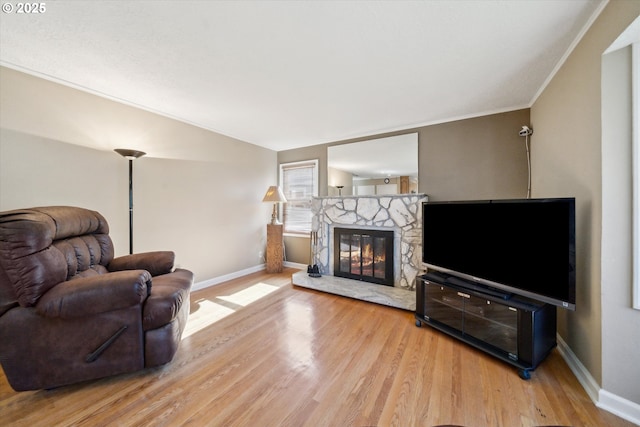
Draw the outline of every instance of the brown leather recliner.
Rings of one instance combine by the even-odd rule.
[[[100,213],[82,208],[58,206],[0,212],[0,363],[11,386],[18,391],[51,388],[82,381],[158,366],[171,361],[177,350],[189,313],[189,295],[193,280],[192,272],[182,269],[174,269],[174,253],[167,251],[143,253],[115,258],[107,222]]]

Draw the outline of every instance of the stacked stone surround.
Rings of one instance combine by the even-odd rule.
[[[428,197],[423,194],[404,194],[406,195],[322,197],[312,199],[312,210],[313,216],[312,231],[317,233],[317,244],[314,251],[314,263],[318,264],[321,274],[333,276],[333,229],[337,227],[390,230],[394,230],[394,287],[409,290],[415,290],[417,275],[421,273],[422,221],[422,203],[427,201]]]

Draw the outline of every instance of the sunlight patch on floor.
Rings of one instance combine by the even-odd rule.
[[[182,340],[209,326],[235,312],[237,309],[231,308],[230,306],[244,307],[270,294],[280,287],[260,282],[250,287],[230,295],[219,296],[211,300],[203,298],[195,301],[196,310],[190,314],[182,336]]]
[[[257,284],[228,296],[219,296],[218,299],[230,302],[238,305],[245,306],[262,298],[280,288],[276,286],[263,283],[257,283]]]
[[[318,375],[318,367],[315,362],[315,345],[314,341],[315,337],[314,331],[315,313],[309,306],[303,303],[292,301],[287,304],[285,308],[285,312],[287,320],[285,324],[287,325],[286,329],[281,332],[286,340],[286,347],[287,355],[293,369],[300,366],[305,366],[304,375],[310,378],[316,378]]]
[[[182,335],[182,339],[186,338],[234,312],[234,310],[206,299],[202,299],[195,302],[198,304],[198,310],[190,314],[186,325]]]

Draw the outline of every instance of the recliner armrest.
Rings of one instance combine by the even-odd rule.
[[[140,269],[147,270],[154,276],[165,274],[172,272],[174,268],[175,256],[174,252],[170,251],[155,251],[122,256],[113,259],[107,267],[109,271],[116,271]]]
[[[151,276],[147,270],[130,270],[74,279],[58,284],[40,298],[35,307],[37,313],[47,317],[70,318],[84,316],[121,309],[141,304],[148,297],[148,287],[151,283]]]

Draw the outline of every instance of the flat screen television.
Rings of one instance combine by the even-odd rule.
[[[523,199],[443,202],[423,202],[423,249],[422,260],[427,268],[458,278],[504,293],[505,297],[515,294],[575,311],[575,198],[548,198],[544,199]]]

